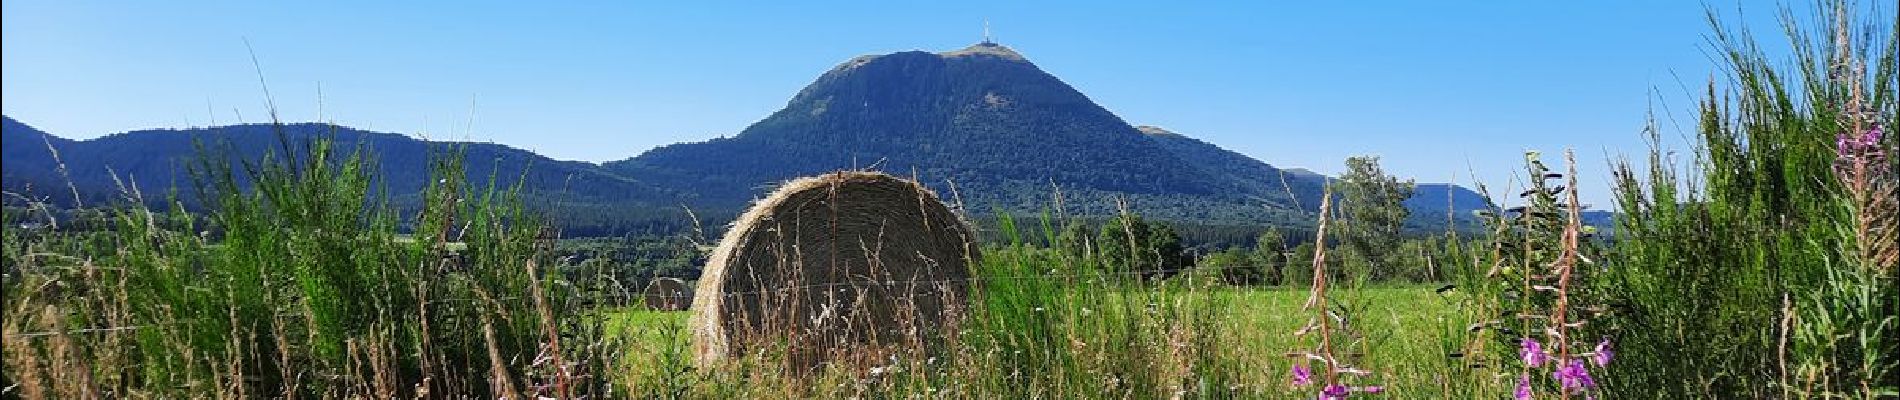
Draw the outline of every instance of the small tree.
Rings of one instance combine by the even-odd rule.
[[[1313,266],[1312,260],[1316,247],[1312,242],[1305,242],[1294,247],[1287,253],[1289,256],[1282,270],[1280,285],[1294,285],[1311,281]]]
[[[1340,210],[1344,214],[1343,229],[1340,241],[1349,256],[1348,265],[1357,275],[1373,280],[1388,280],[1396,275],[1395,250],[1401,237],[1404,222],[1411,213],[1402,203],[1413,195],[1416,186],[1412,179],[1401,180],[1384,172],[1377,156],[1357,156],[1346,159],[1347,172],[1339,177],[1338,188],[1341,198]]]
[[[1250,264],[1254,269],[1250,271],[1240,271],[1252,274],[1246,284],[1279,284],[1283,282],[1287,260],[1288,249],[1285,244],[1284,234],[1277,229],[1268,229],[1258,237],[1252,252],[1249,256]],[[1228,279],[1231,283],[1238,277]]]
[[[1145,280],[1163,279],[1178,273],[1192,262],[1186,255],[1180,238],[1173,228],[1163,224],[1148,222],[1133,214],[1124,214],[1108,221],[1102,226],[1094,244],[1100,260],[1111,269],[1137,274]]]

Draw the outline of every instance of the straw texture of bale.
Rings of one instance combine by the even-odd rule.
[[[964,312],[970,273],[969,261],[979,259],[972,229],[927,189],[913,182],[881,173],[852,171],[802,178],[788,182],[740,216],[712,253],[698,285],[691,323],[696,359],[703,365],[750,354],[767,354],[782,358],[794,372],[812,371],[829,363],[880,360],[905,352],[928,351],[936,341],[954,333],[956,323]]]
[[[668,277],[660,277],[650,281],[643,291],[644,303],[649,309],[663,311],[676,311],[687,310],[692,305],[692,298],[693,288],[684,281],[676,278]]]

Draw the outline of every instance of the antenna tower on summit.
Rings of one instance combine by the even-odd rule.
[[[994,44],[991,34],[989,20],[986,18],[984,21],[983,44]]]

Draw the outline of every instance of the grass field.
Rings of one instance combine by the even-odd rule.
[[[1367,336],[1366,347],[1353,352],[1365,354],[1364,364],[1381,376],[1389,392],[1401,398],[1440,397],[1445,378],[1437,373],[1445,367],[1447,359],[1440,333],[1447,324],[1463,325],[1445,318],[1455,316],[1457,293],[1439,294],[1436,286],[1382,286],[1363,289],[1354,294],[1338,296],[1340,300],[1359,303],[1357,327]],[[1176,297],[1183,302],[1195,297],[1218,297],[1225,306],[1214,323],[1201,328],[1219,330],[1221,358],[1239,367],[1234,373],[1240,387],[1235,393],[1265,396],[1294,396],[1301,392],[1290,384],[1288,352],[1303,347],[1292,333],[1307,324],[1310,313],[1300,309],[1310,293],[1304,288],[1222,288]],[[635,307],[608,310],[607,334],[627,341],[626,374],[636,380],[651,380],[669,372],[655,370],[665,364],[664,353],[689,345],[689,332],[684,329],[691,311],[651,311]],[[690,381],[718,386],[717,378],[699,377]]]

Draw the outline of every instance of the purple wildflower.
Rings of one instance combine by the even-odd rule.
[[[1291,372],[1292,376],[1292,384],[1302,386],[1312,383],[1311,372],[1305,365],[1299,364],[1295,364],[1292,368]]]
[[[1553,373],[1553,377],[1559,381],[1561,387],[1568,392],[1574,392],[1594,388],[1595,384],[1593,379],[1589,374],[1583,361],[1579,359],[1573,359],[1567,361],[1559,370]]]
[[[1885,153],[1882,149],[1881,142],[1883,133],[1881,125],[1875,124],[1869,131],[1862,135],[1859,145],[1865,150],[1871,164],[1877,164],[1884,160]]]
[[[1846,132],[1842,132],[1837,135],[1837,156],[1843,158],[1852,157],[1855,153],[1858,144],[1856,138],[1850,133]]]
[[[1837,135],[1837,156],[1845,162],[1855,160],[1863,161],[1869,164],[1878,164],[1883,161],[1885,154],[1881,145],[1883,134],[1883,127],[1875,123],[1868,131],[1858,134],[1843,132]]]
[[[1605,338],[1597,344],[1593,350],[1592,361],[1599,367],[1605,366],[1612,360],[1614,353],[1611,342],[1608,338]]]
[[[1345,399],[1350,392],[1350,391],[1346,386],[1335,384],[1326,386],[1321,393],[1321,399],[1328,400],[1332,400]]]
[[[1514,400],[1530,400],[1533,394],[1530,382],[1530,378],[1528,374],[1521,374],[1514,392]]]
[[[1548,360],[1548,356],[1542,349],[1541,344],[1534,339],[1526,338],[1521,341],[1521,360],[1534,369],[1542,366],[1544,362]]]

